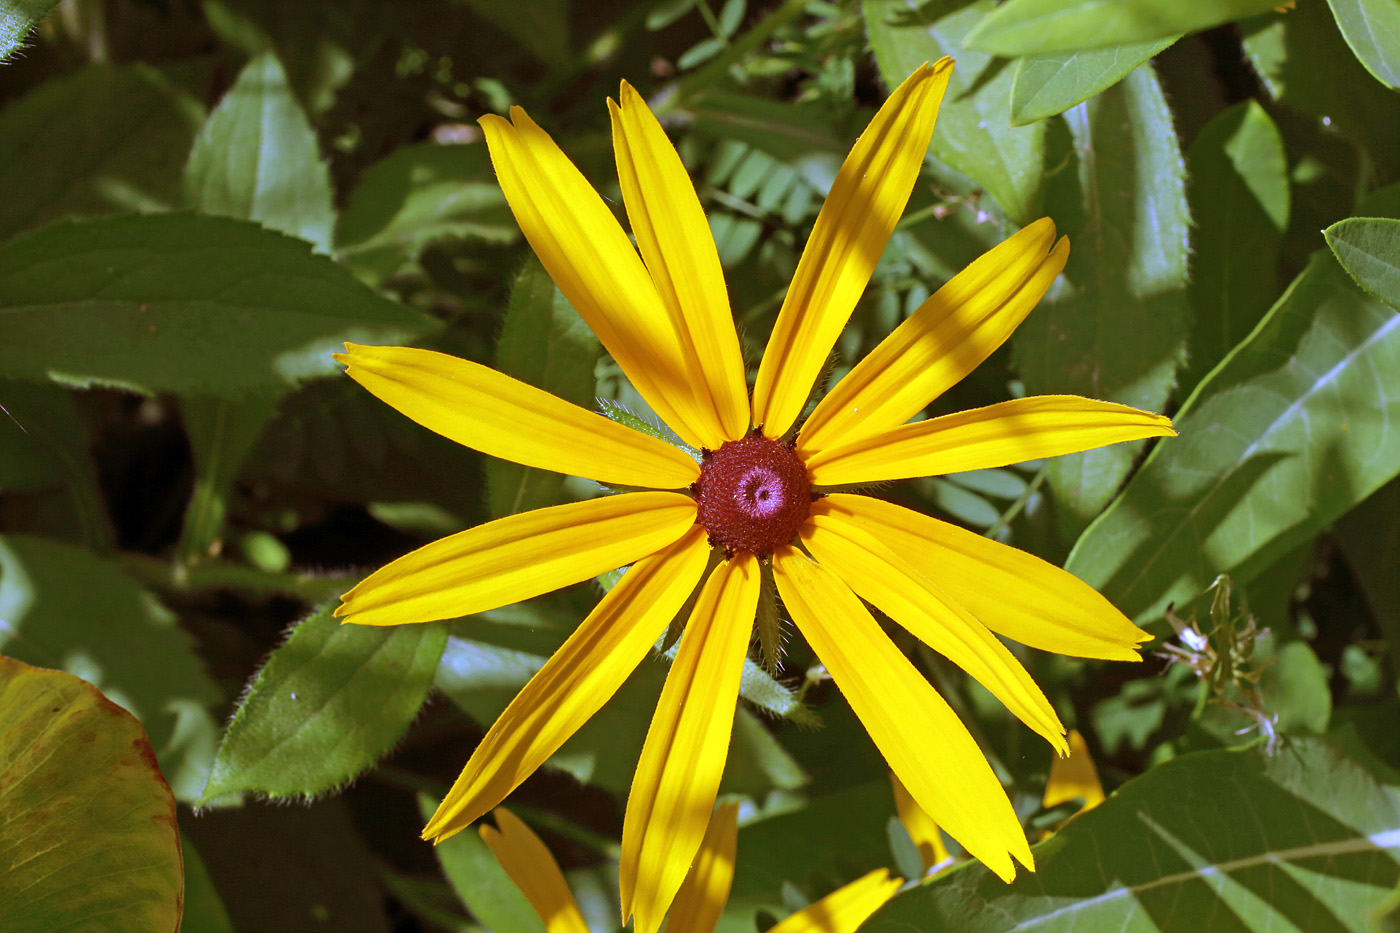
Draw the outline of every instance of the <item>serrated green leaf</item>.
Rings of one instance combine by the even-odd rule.
[[[1179,437],[1157,447],[1117,500],[1081,537],[1065,567],[1095,587],[1130,617],[1144,622],[1158,617],[1170,602],[1185,602],[1225,572],[1241,585],[1355,505],[1400,471],[1400,370],[1393,364],[1400,354],[1400,315],[1355,287],[1328,252],[1320,251],[1256,329],[1199,386],[1174,420]]]
[[[0,111],[0,205],[0,241],[20,231],[66,216],[167,208],[179,201],[181,174],[199,118],[155,69],[137,65],[120,68],[92,66],[50,81]]]
[[[406,263],[416,261],[428,244],[443,240],[478,239],[496,243],[509,243],[519,236],[519,230],[496,180],[484,145],[423,145],[400,148],[370,168],[350,195],[336,226],[337,251],[359,272],[375,282],[387,277]]]
[[[1011,126],[1007,108],[1015,72],[991,56],[966,48],[964,38],[978,20],[995,6],[994,0],[977,0],[949,11],[946,4],[920,4],[910,0],[868,0],[862,5],[867,30],[881,73],[890,88],[899,85],[919,64],[951,54],[957,61],[934,130],[931,152],[940,160],[978,182],[1015,223],[1025,224],[1038,217],[1044,161],[1044,125]]]
[[[0,842],[0,863],[7,867],[0,889],[0,927],[11,933],[41,933],[69,929],[94,929],[94,918],[101,917],[101,929],[116,932],[176,931],[180,925],[183,884],[175,801],[155,762],[148,739],[136,719],[79,678],[0,657]]]
[[[1050,54],[1147,41],[1192,32],[1267,12],[1278,5],[1277,0],[1175,0],[1169,4],[1153,0],[1009,0],[983,19],[968,38],[969,47],[1007,57]]]
[[[515,280],[497,348],[495,369],[584,408],[591,408],[595,384],[594,369],[602,349],[596,337],[535,258],[530,260]],[[524,466],[492,457],[485,464],[493,519],[559,503],[565,479],[561,474]]]
[[[326,257],[313,255],[308,244],[244,221],[184,214],[168,214],[58,223],[0,245],[0,373],[16,378],[52,380],[78,385],[107,384],[146,393],[165,391],[234,395],[287,387],[340,369],[330,357],[347,340],[370,343],[402,342],[435,326],[425,315],[375,295]]]
[[[334,213],[329,173],[320,156],[316,135],[292,93],[284,69],[274,53],[267,50],[252,59],[208,119],[194,143],[186,169],[185,186],[189,203],[203,213],[255,221],[265,226],[311,242],[319,252],[330,252]]]
[[[1288,164],[1281,135],[1264,109],[1252,100],[1225,110],[1203,128],[1186,152],[1190,180],[1188,198],[1196,228],[1190,297],[1194,313],[1188,364],[1181,387],[1188,392],[1256,326],[1278,294],[1279,245],[1291,211]]]
[[[0,60],[8,59],[11,55],[23,47],[24,41],[32,28],[57,4],[58,0],[3,0],[0,4]]]
[[[1056,301],[1043,301],[1014,335],[1012,348],[1028,394],[1067,393],[1124,403],[1146,410],[1161,411],[1171,393],[1182,358],[1187,326],[1187,265],[1189,226],[1182,159],[1162,89],[1151,68],[1141,68],[1107,91],[1066,113],[1075,165],[1057,175],[1047,190],[1047,210],[1073,245],[1063,277],[1069,287]],[[1048,475],[1064,541],[1071,541],[1109,501],[1126,477],[1143,443],[1134,442],[1052,459]]]
[[[1400,90],[1400,6],[1390,0],[1328,0],[1334,16],[1344,37],[1360,62],[1377,80],[1396,90]]]
[[[417,713],[431,684],[448,635],[443,623],[430,623],[383,627],[340,624],[327,605],[296,626],[254,678],[223,739],[201,797],[201,803],[239,792],[252,792],[275,798],[315,796],[338,788],[374,764],[400,738]]]
[[[1400,789],[1393,774],[1373,774],[1330,741],[1295,738],[1270,757],[1260,747],[1199,752],[1172,759],[1122,786],[1103,804],[1078,816],[1035,849],[1036,873],[1021,873],[1012,885],[1003,884],[981,865],[972,865],[896,895],[861,928],[868,933],[904,931],[983,933],[1015,929],[1048,933],[1104,929],[1148,933],[1178,930],[1189,924],[1215,930],[1365,930],[1367,912],[1382,901],[1400,877]]]
[[[1400,312],[1400,220],[1385,218],[1350,218],[1332,225],[1324,231],[1328,244],[1338,260],[1355,281],[1373,295]]]
[[[191,800],[198,792],[212,759],[218,728],[208,708],[222,698],[195,652],[193,642],[153,595],[122,574],[114,564],[74,547],[25,535],[0,536],[0,651],[29,663],[67,671],[91,683],[142,721],[164,773],[178,800]]]
[[[1018,59],[1011,97],[1011,121],[1013,125],[1024,125],[1065,111],[1116,83],[1129,73],[1174,43],[1180,36],[1175,35],[1149,41],[1036,57]]]

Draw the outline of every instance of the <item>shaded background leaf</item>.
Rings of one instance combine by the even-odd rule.
[[[1168,5],[1148,0],[1008,0],[978,24],[968,43],[973,48],[1006,56],[1032,55],[1064,52],[1165,38],[1266,12],[1278,5],[1270,0],[1176,0]]]

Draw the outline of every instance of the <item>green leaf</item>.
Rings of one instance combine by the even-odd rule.
[[[1329,673],[1307,642],[1293,641],[1280,646],[1273,662],[1263,669],[1261,689],[1267,711],[1277,717],[1277,727],[1280,732],[1291,733],[1301,730],[1320,734],[1326,732],[1332,709]]]
[[[594,369],[602,349],[596,337],[555,285],[538,261],[532,257],[515,280],[497,348],[495,369],[584,408],[591,408],[595,384]],[[485,464],[493,519],[559,503],[565,477],[557,473],[523,466],[492,457]]]
[[[184,904],[179,933],[235,933],[234,927],[228,915],[221,898],[193,841],[182,833],[180,837],[180,852],[183,862],[185,879]]]
[[[1173,35],[1165,38],[1089,50],[1018,59],[1011,97],[1011,122],[1015,125],[1025,125],[1065,111],[1116,83],[1129,73],[1174,43],[1180,36]]]
[[[185,185],[189,203],[203,213],[255,221],[265,226],[311,242],[319,252],[329,252],[334,216],[329,172],[320,157],[316,135],[292,93],[284,69],[273,52],[267,51],[251,59],[197,136],[186,168]]]
[[[0,4],[0,60],[7,59],[23,46],[24,40],[32,28],[57,4],[58,0],[3,0]]]
[[[327,258],[313,255],[305,243],[243,221],[181,214],[119,217],[83,222],[61,222],[0,245],[0,373],[19,378],[53,380],[82,386],[105,384],[147,393],[167,391],[230,395],[290,386],[340,369],[330,357],[345,342],[401,342],[432,328],[430,318],[375,295]]]
[[[110,699],[135,715],[144,725],[163,771],[178,800],[193,800],[203,782],[212,759],[218,728],[208,708],[223,697],[206,673],[191,640],[153,595],[122,574],[115,565],[82,550],[50,541],[18,535],[0,536],[0,651],[30,663],[67,671],[97,686]]]
[[[867,0],[863,7],[867,31],[882,75],[890,88],[897,86],[920,64],[949,54],[958,59],[934,129],[931,151],[939,160],[977,181],[1013,221],[1023,225],[1038,217],[1044,157],[1044,125],[1011,126],[1006,106],[1014,81],[1014,73],[1005,63],[965,47],[964,38],[975,22],[995,5],[994,0],[978,0],[947,13],[946,4],[915,4],[906,0]]]
[[[1122,786],[1103,804],[1076,817],[1035,850],[1036,873],[1021,872],[1009,886],[976,864],[898,894],[861,928],[868,933],[907,931],[977,933],[1015,929],[1052,933],[1087,930],[1172,931],[1195,925],[1211,930],[1260,931],[1281,929],[1342,931],[1366,929],[1366,914],[1388,894],[1400,876],[1400,789],[1393,774],[1373,774],[1328,741],[1298,738],[1268,756],[1260,747],[1192,753],[1166,762]]]
[[[1393,364],[1400,352],[1400,315],[1356,288],[1328,252],[1319,251],[1257,328],[1200,384],[1174,421],[1180,436],[1158,445],[1116,502],[1083,534],[1065,567],[1098,589],[1131,618],[1156,619],[1170,602],[1185,602],[1225,572],[1240,586],[1354,506],[1400,471],[1400,370]]]
[[[460,4],[470,7],[477,14],[499,27],[533,53],[543,62],[559,65],[570,60],[569,16],[565,0],[515,0],[509,3],[502,3],[497,0],[455,0]]]
[[[1277,0],[1175,0],[1169,4],[1156,0],[1009,0],[983,19],[968,38],[969,47],[1007,57],[1051,54],[1147,41],[1193,32],[1269,11],[1278,5]]]
[[[379,281],[397,271],[404,263],[416,261],[427,244],[443,240],[479,239],[495,243],[510,243],[520,232],[496,180],[484,145],[446,145],[426,144],[401,148],[370,168],[350,195],[336,227],[336,246],[346,261],[372,281]]]
[[[0,840],[0,863],[7,867],[0,891],[0,927],[11,933],[41,933],[69,929],[95,929],[94,918],[101,917],[100,929],[116,932],[176,931],[180,925],[183,882],[175,801],[156,764],[145,734],[136,719],[79,678],[0,657]]]
[[[340,624],[327,605],[296,626],[255,677],[227,729],[203,792],[201,804],[238,792],[254,792],[271,797],[309,797],[336,789],[368,768],[392,747],[414,719],[429,689],[447,638],[445,624],[433,623],[383,627]]]
[[[1380,629],[1391,647],[1392,657],[1400,657],[1400,480],[1392,480],[1341,519],[1336,526],[1335,539],[1348,563]]]
[[[1190,295],[1195,318],[1189,346],[1190,357],[1182,388],[1193,388],[1220,360],[1256,326],[1278,294],[1279,243],[1288,223],[1290,204],[1288,165],[1282,137],[1266,112],[1257,102],[1249,101],[1225,110],[1203,128],[1186,152],[1190,181],[1187,194],[1196,228]]]
[[[463,903],[480,924],[494,933],[540,933],[544,928],[538,915],[515,883],[505,871],[477,832],[468,830],[434,844],[433,851],[446,876]],[[424,820],[428,820],[437,808],[437,801],[425,795],[418,795],[418,806]]]
[[[1400,7],[1391,0],[1328,0],[1336,21],[1344,37],[1360,62],[1377,80],[1396,90],[1400,90]]]
[[[1028,394],[1067,393],[1120,402],[1151,411],[1161,411],[1171,393],[1182,358],[1186,332],[1189,222],[1182,160],[1161,86],[1150,68],[1140,68],[1117,85],[1065,114],[1071,138],[1062,144],[1074,166],[1057,174],[1047,191],[1047,209],[1073,247],[1063,277],[1069,287],[1054,301],[1044,301],[1017,331],[1012,348]],[[1116,493],[1144,444],[1138,441],[1052,459],[1048,475],[1064,540],[1071,541]]]
[[[113,211],[165,209],[179,200],[181,174],[200,117],[188,103],[183,103],[158,70],[143,66],[112,68],[92,66],[50,81],[0,111],[0,205],[0,239],[60,217],[109,213]]]
[[[1343,267],[1359,285],[1400,312],[1400,220],[1385,218],[1350,218],[1332,225],[1324,231],[1327,242]]]

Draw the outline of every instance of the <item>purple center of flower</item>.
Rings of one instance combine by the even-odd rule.
[[[707,530],[710,544],[731,553],[751,553],[765,557],[780,545],[791,542],[809,513],[812,497],[806,469],[791,447],[755,432],[739,440],[726,442],[717,450],[705,452],[699,480],[691,487],[697,503],[699,523]]]

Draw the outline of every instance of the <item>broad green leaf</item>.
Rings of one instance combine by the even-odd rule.
[[[40,933],[76,929],[139,933],[179,929],[184,882],[174,799],[160,772],[142,727],[133,717],[78,677],[0,657],[0,822],[0,864],[6,867],[0,890],[0,927],[10,933]]]
[[[1356,282],[1373,295],[1400,312],[1400,220],[1385,218],[1365,218],[1357,217],[1338,222],[1324,231],[1328,244],[1339,261]]]
[[[1313,118],[1326,132],[1339,133],[1362,146],[1361,184],[1370,187],[1400,180],[1400,95],[1374,81],[1357,62],[1324,3],[1307,1],[1280,14],[1263,16],[1240,25],[1245,54],[1271,95],[1277,100]]]
[[[1344,37],[1360,62],[1377,80],[1396,90],[1400,90],[1400,6],[1390,0],[1329,0],[1333,14]]]
[[[595,336],[536,259],[531,258],[515,280],[497,348],[495,366],[498,371],[547,391],[564,400],[591,409],[595,382],[594,369],[602,348]],[[560,474],[524,466],[493,457],[485,461],[492,517],[501,517],[559,503],[565,478]]]
[[[896,895],[861,928],[868,933],[904,931],[983,933],[1016,929],[1041,933],[1099,930],[1151,933],[1193,928],[1237,931],[1366,929],[1366,916],[1400,880],[1400,788],[1393,773],[1374,774],[1328,740],[1292,739],[1270,757],[1260,747],[1190,753],[1160,765],[1124,785],[1096,809],[1081,813],[1035,849],[1036,873],[1020,872],[1014,884],[1004,884],[981,865],[971,865]]]
[[[1029,394],[1071,393],[1161,412],[1175,383],[1188,325],[1186,293],[1189,225],[1182,158],[1159,82],[1150,68],[1140,68],[1109,90],[1066,113],[1074,162],[1054,178],[1047,191],[1047,210],[1073,244],[1060,296],[1035,310],[1012,338],[1015,358]],[[1143,444],[1136,441],[1051,460],[1049,477],[1063,537],[1069,543],[1116,493]]]
[[[404,263],[416,261],[427,244],[442,240],[477,239],[495,243],[509,243],[519,236],[519,230],[492,171],[485,145],[421,145],[400,148],[370,168],[352,192],[336,226],[337,251],[358,271],[377,282],[398,270]]]
[[[1180,36],[1174,36],[1096,49],[1018,59],[1011,97],[1011,122],[1015,125],[1025,125],[1065,111],[1116,83],[1129,73],[1174,43]]]
[[[1188,198],[1196,228],[1190,296],[1195,317],[1189,344],[1189,362],[1182,389],[1194,387],[1222,358],[1254,328],[1278,294],[1279,241],[1288,225],[1290,202],[1288,163],[1282,138],[1266,111],[1252,100],[1223,111],[1200,132],[1187,151],[1189,174]]]
[[[1009,0],[983,19],[968,39],[969,47],[1007,57],[1051,54],[1147,41],[1193,32],[1269,11],[1278,5],[1277,0],[1175,0],[1169,4],[1156,0]]]
[[[232,399],[191,396],[181,399],[181,411],[195,466],[195,482],[177,551],[177,560],[183,564],[218,555],[222,549],[222,536],[229,494],[247,456],[274,412],[279,392]]]
[[[1129,616],[1143,622],[1158,618],[1167,604],[1186,602],[1224,572],[1241,585],[1335,520],[1400,471],[1400,367],[1400,315],[1356,288],[1329,253],[1320,250],[1256,329],[1197,388],[1174,421],[1180,436],[1158,446],[1112,506],[1083,534],[1065,567],[1098,589]]]
[[[1011,126],[1006,105],[1014,83],[1014,71],[993,57],[965,47],[964,38],[975,22],[995,6],[994,0],[977,0],[949,11],[946,4],[922,4],[909,0],[868,0],[862,5],[867,30],[882,76],[890,87],[896,86],[922,63],[952,54],[957,61],[934,131],[930,152],[940,160],[979,183],[1009,217],[1021,225],[1038,218],[1044,158],[1044,125]]]
[[[514,882],[501,866],[477,832],[469,830],[455,835],[434,845],[433,852],[456,893],[478,922],[493,933],[540,933],[544,928],[539,916]],[[425,795],[418,795],[419,810],[425,822],[436,811],[438,801]]]
[[[212,761],[218,727],[208,709],[223,696],[206,673],[189,636],[178,626],[174,616],[150,593],[122,574],[114,564],[74,547],[25,535],[0,536],[0,651],[26,662],[67,671],[89,682],[142,721],[163,772],[178,800],[189,801],[197,795]]]
[[[284,69],[273,52],[267,51],[251,59],[197,136],[186,168],[185,185],[189,203],[203,213],[255,221],[265,226],[311,242],[319,252],[329,252],[334,215],[329,174],[320,156],[316,135],[292,93]]]
[[[33,27],[57,4],[58,0],[3,0],[0,4],[0,61],[8,58],[23,47],[25,38]]]
[[[313,255],[308,244],[244,221],[175,213],[58,223],[0,245],[0,373],[11,377],[57,381],[80,386],[109,385],[147,393],[167,391],[233,395],[290,386],[340,369],[330,356],[346,342],[400,342],[430,330],[433,322],[422,314],[377,296],[326,257]]]
[[[202,804],[233,793],[252,792],[275,798],[310,797],[337,789],[369,767],[394,745],[413,721],[429,689],[446,641],[446,625],[433,623],[381,627],[340,624],[327,605],[296,626],[254,678],[229,725],[201,796]]]
[[[155,69],[136,65],[119,68],[91,66],[48,82],[0,111],[0,205],[0,241],[18,232],[64,216],[104,214],[115,211],[166,209],[180,200],[181,172],[200,118]]]

